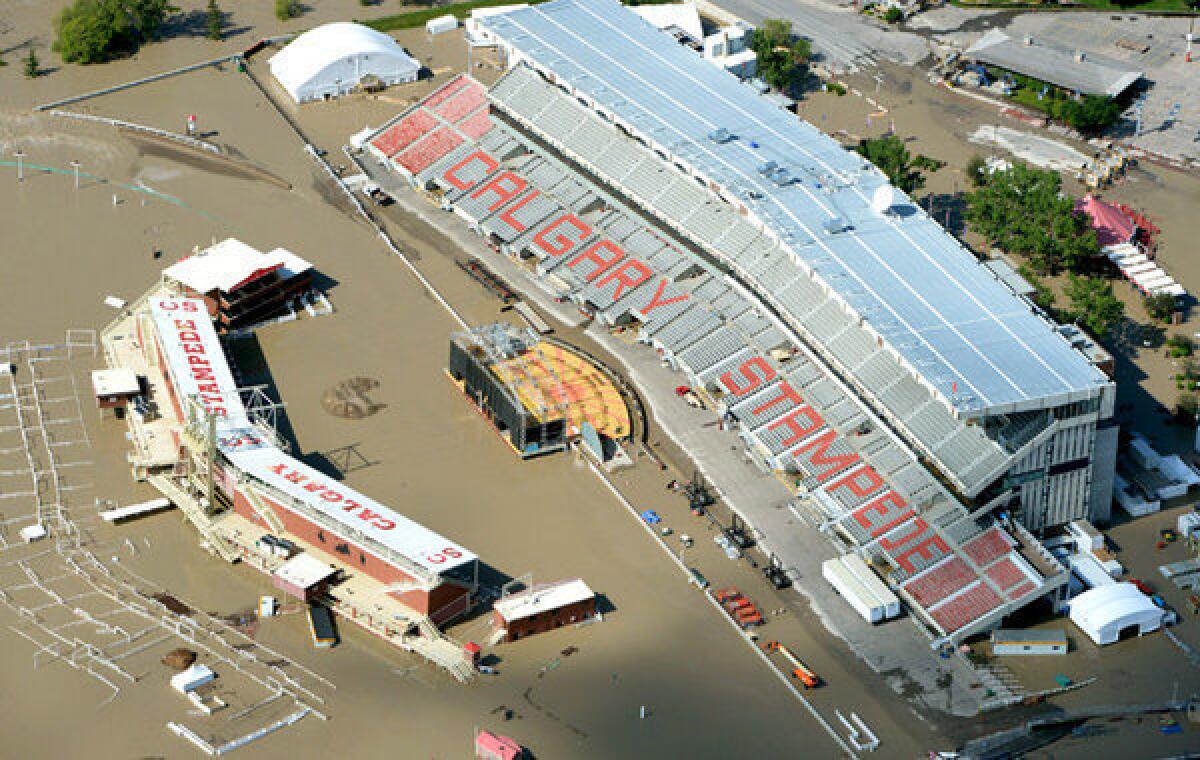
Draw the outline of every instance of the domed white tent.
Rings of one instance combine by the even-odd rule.
[[[303,33],[270,59],[269,63],[273,76],[297,103],[333,97],[351,92],[358,86],[373,81],[385,86],[416,80],[421,66],[390,36],[362,25],[346,22],[338,22],[324,25]]]
[[[1070,601],[1070,619],[1098,645],[1108,645],[1128,636],[1138,636],[1159,629],[1166,614],[1130,582],[1119,582],[1095,587],[1078,595]]]

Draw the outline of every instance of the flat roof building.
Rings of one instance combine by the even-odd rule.
[[[293,302],[305,296],[312,286],[313,271],[310,262],[281,247],[264,253],[234,238],[229,238],[182,259],[164,270],[163,282],[183,296],[203,298],[209,314],[220,332],[252,326],[259,322],[285,313],[294,306]]]
[[[991,29],[963,53],[964,59],[994,66],[1086,95],[1118,97],[1142,78],[1142,72],[1128,69],[1120,63],[1083,51],[1062,49],[1027,36],[1017,41],[999,29]]]
[[[1098,645],[1109,645],[1122,639],[1137,637],[1156,630],[1162,625],[1166,613],[1132,583],[1122,582],[1097,587],[1079,594],[1071,600],[1069,614],[1072,621]]]
[[[992,633],[993,654],[998,656],[1005,655],[1057,655],[1066,654],[1068,650],[1068,641],[1065,631],[1061,629],[1043,630],[1039,629],[1027,630],[999,629]]]

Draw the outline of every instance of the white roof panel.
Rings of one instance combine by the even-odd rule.
[[[823,134],[670,39],[612,0],[556,0],[480,21],[483,25],[537,66],[547,70],[684,163],[740,197],[768,230],[797,256],[799,263],[781,260],[798,273],[809,267],[848,305],[889,341],[911,370],[924,378],[950,404],[963,411],[995,411],[1034,406],[1047,397],[1062,400],[1093,395],[1109,381],[971,254],[898,190],[895,205],[910,207],[907,215],[883,216],[870,208],[874,192],[887,184],[885,176]],[[782,187],[759,172],[770,161],[787,170],[792,181]],[[725,128],[737,138],[721,145],[708,138],[717,128]],[[845,232],[827,232],[834,218],[851,225]]]
[[[360,534],[406,558],[430,572],[439,574],[476,560],[473,553],[340,482],[293,458],[248,431],[249,435],[226,436],[237,445],[222,445],[221,451],[236,468],[300,502],[337,525],[343,526],[351,535]]]
[[[156,297],[150,300],[150,312],[156,328],[159,342],[170,372],[170,378],[182,407],[186,398],[196,397],[203,407],[215,416],[232,420],[245,420],[247,415],[237,390],[238,386],[231,373],[223,349],[203,301],[196,299]]]

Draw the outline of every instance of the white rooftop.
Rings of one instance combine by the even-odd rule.
[[[283,248],[277,248],[268,253],[264,253],[234,238],[229,238],[184,259],[164,270],[164,275],[198,293],[206,294],[215,290],[228,293],[257,278],[273,271],[278,271],[281,278],[288,279],[311,269],[310,263]]]
[[[301,553],[278,567],[274,572],[275,576],[295,587],[303,589],[307,589],[320,583],[336,573],[336,569],[332,566],[309,554]]]
[[[967,250],[901,191],[894,192],[893,213],[878,213],[870,202],[887,178],[867,162],[727,72],[710,65],[613,0],[558,0],[480,20],[480,24],[513,50],[511,59],[554,73],[557,82],[594,105],[691,172],[722,190],[725,209],[731,209],[734,197],[765,230],[769,240],[750,243],[717,234],[709,245],[733,262],[747,265],[750,252],[776,242],[771,264],[781,284],[803,276],[830,290],[848,316],[873,330],[907,367],[953,408],[968,415],[1005,413],[1097,397],[1110,381]],[[652,204],[697,238],[715,200],[673,211],[655,196]],[[723,129],[732,139],[713,139]]]
[[[701,42],[704,37],[703,28],[696,5],[692,1],[683,3],[661,4],[631,6],[633,11],[660,30],[668,30],[672,27],[679,29],[695,42]]]
[[[200,299],[156,297],[150,300],[150,311],[171,378],[182,412],[187,413],[186,399],[195,397],[202,406],[216,417],[244,421],[248,417],[237,390],[238,386],[234,379],[204,302]]]
[[[391,36],[363,25],[349,22],[334,22],[317,27],[301,34],[268,61],[275,79],[295,98],[311,82],[322,76],[323,72],[348,58],[357,58],[365,61],[374,58],[373,69],[386,61],[389,69],[410,69],[414,72],[421,67]]]
[[[121,395],[134,395],[140,392],[141,388],[137,373],[132,370],[124,368],[113,368],[109,369],[94,370],[91,374],[95,397],[103,397]]]
[[[991,29],[966,51],[965,57],[1041,80],[1068,89],[1091,95],[1118,96],[1141,78],[1142,72],[1128,69],[1121,64],[1087,52],[1082,53],[1053,46],[1032,38],[1015,40],[999,29]]]
[[[492,606],[507,621],[524,619],[543,612],[556,609],[593,598],[595,594],[582,578],[571,580],[523,591],[495,601]]]
[[[441,574],[476,560],[476,555],[425,527],[294,458],[265,441],[252,428],[237,429],[229,426],[219,430],[221,452],[237,469],[295,500],[319,516],[345,539],[369,544],[363,547],[370,550],[372,543],[391,551],[433,574]]]

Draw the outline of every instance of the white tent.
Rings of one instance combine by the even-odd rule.
[[[1079,595],[1070,601],[1070,619],[1098,645],[1113,644],[1124,635],[1134,633],[1139,636],[1159,629],[1164,617],[1164,611],[1156,605],[1132,583],[1123,582],[1096,587]]]
[[[270,59],[269,63],[273,76],[297,103],[333,97],[351,92],[357,87],[373,80],[384,86],[417,80],[421,66],[390,36],[362,25],[346,22],[338,22],[324,25],[303,33]]]

